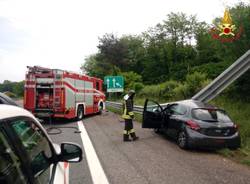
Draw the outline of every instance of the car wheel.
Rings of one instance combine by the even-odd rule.
[[[79,106],[77,110],[77,120],[82,120],[83,118],[83,114],[84,116],[83,111],[83,107],[81,106]]]
[[[188,137],[185,131],[180,131],[177,138],[177,142],[178,146],[182,149],[187,149],[188,147]]]

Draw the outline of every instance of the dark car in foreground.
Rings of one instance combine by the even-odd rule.
[[[241,142],[239,133],[237,125],[230,118],[225,111],[214,106],[199,101],[189,100],[180,101],[167,104],[164,108],[156,102],[146,99],[144,107],[142,128],[153,128],[157,132],[163,132],[175,137],[180,148],[184,149],[191,148],[206,148],[213,149],[224,148],[235,149],[239,148]]]

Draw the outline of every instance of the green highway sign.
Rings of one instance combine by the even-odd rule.
[[[124,80],[123,76],[106,76],[104,79],[104,83],[107,87],[107,92],[123,92],[124,90]]]

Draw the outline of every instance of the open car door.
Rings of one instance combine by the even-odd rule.
[[[144,106],[143,115],[142,128],[161,128],[163,120],[163,118],[162,114],[163,108],[156,102],[146,99]]]

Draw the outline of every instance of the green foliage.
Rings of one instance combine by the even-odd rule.
[[[191,72],[197,72],[204,73],[206,74],[208,78],[213,79],[214,79],[219,75],[220,75],[222,71],[223,71],[228,67],[228,63],[226,62],[221,62],[217,63],[208,63],[193,67],[191,70]]]
[[[164,99],[168,100],[173,99],[175,98],[175,94],[174,89],[180,85],[180,83],[177,83],[179,82],[172,80],[168,80],[170,81],[167,81],[161,84],[161,95]]]
[[[162,83],[168,79],[181,80],[185,79],[185,76],[188,72],[189,67],[193,64],[197,53],[196,52],[194,46],[190,43],[195,37],[195,31],[201,23],[197,21],[195,16],[188,16],[183,13],[170,13],[162,23],[138,36],[127,35],[120,38],[117,37],[113,34],[105,34],[103,37],[99,38],[98,53],[92,55],[85,59],[85,64],[81,67],[86,73],[92,76],[103,77],[107,75],[113,75],[118,72],[124,72],[133,71],[142,76],[143,82],[145,84],[149,84]]]
[[[0,83],[0,92],[3,92],[12,91],[12,89],[13,85],[11,81],[5,80],[4,81],[1,85]]]
[[[220,151],[220,153],[235,160],[244,164],[245,164],[249,165],[250,161],[250,120],[249,122],[250,116],[250,112],[249,114],[250,107],[250,103],[246,103],[245,101],[239,100],[232,98],[228,98],[230,97],[222,95],[210,102],[226,110],[230,116],[230,117],[239,127],[241,138],[241,143],[242,141],[241,147],[239,150],[233,151],[226,149]]]
[[[129,89],[140,90],[143,88],[142,79],[142,77],[138,74],[134,72],[130,71],[132,72],[122,72],[118,74],[124,77],[125,87],[125,91],[128,91]],[[137,89],[134,88],[136,87]]]
[[[228,96],[232,98],[240,100],[244,99],[244,101],[249,102],[250,102],[250,97],[249,93],[250,89],[250,70],[248,70],[245,74],[238,79],[234,85],[232,85],[232,86],[228,92]]]
[[[176,94],[175,98],[179,100],[191,98],[193,96],[198,92],[204,87],[210,83],[211,81],[208,79],[207,78],[205,73],[194,72],[193,74],[188,74],[184,83],[178,86],[174,89],[174,93]]]
[[[182,83],[172,80],[167,81],[163,83],[155,85],[147,85],[143,88],[139,94],[141,97],[154,99],[163,102],[174,100],[179,100],[191,98],[194,95],[204,87],[211,81],[207,79],[206,74],[195,72],[195,73],[187,75],[186,80]]]
[[[156,85],[148,85],[143,88],[139,94],[139,96],[143,97],[144,98],[148,98],[159,101],[162,101],[160,96],[162,93],[162,89],[160,84]]]
[[[249,111],[250,107],[250,103],[245,103],[245,101],[236,100],[232,98],[224,97],[226,96],[222,96],[217,98],[211,102],[222,108],[226,110],[231,117],[234,122],[239,125],[241,135],[243,146],[248,142],[244,142],[248,139],[246,138],[250,138],[250,115]]]
[[[188,91],[187,92],[188,97],[191,97],[197,93],[204,85],[203,86],[204,81],[208,80],[207,79],[206,74],[202,73],[201,73],[196,72],[192,74],[188,74],[186,77],[186,83]]]
[[[86,73],[91,76],[99,77],[100,78],[104,78],[105,75],[112,72],[112,68],[111,64],[110,64],[106,62],[100,62],[98,58],[100,58],[100,55],[98,54],[94,55],[92,55],[85,59],[86,62],[81,66],[81,69]]]
[[[6,80],[1,84],[0,82],[0,92],[6,92],[12,96],[15,97],[22,97],[24,92],[24,81],[18,82],[13,82]]]
[[[138,93],[139,93],[144,87],[143,83],[139,82],[134,82],[132,90],[133,88],[137,94]]]
[[[15,93],[16,96],[19,97],[23,97],[24,93],[24,81],[20,82],[16,82],[14,83],[12,92]]]
[[[189,91],[188,86],[185,82],[184,84],[182,84],[176,87],[173,92],[174,92],[175,96],[175,99],[182,100],[187,99],[188,97],[188,93]]]

